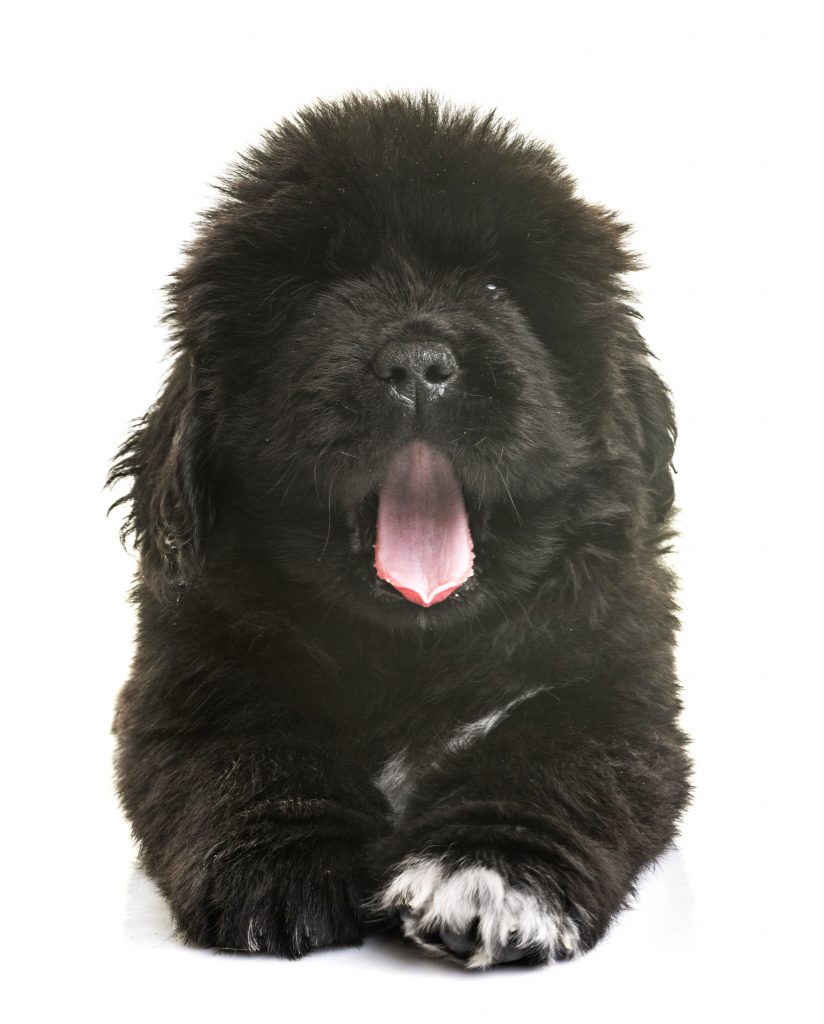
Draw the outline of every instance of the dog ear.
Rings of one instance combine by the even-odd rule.
[[[642,342],[640,350],[625,369],[626,389],[634,407],[633,433],[642,461],[650,496],[654,520],[659,523],[666,519],[673,505],[674,491],[672,460],[677,436],[675,417],[669,391],[649,362],[651,355]]]
[[[207,533],[213,518],[211,491],[213,452],[208,398],[198,389],[192,355],[184,350],[177,358],[158,401],[137,424],[136,428],[117,454],[107,481],[109,487],[121,479],[132,479],[132,489],[110,507],[131,504],[121,532],[124,543],[130,534],[141,556],[141,577],[159,597],[168,598],[184,587],[195,583],[201,570]]]

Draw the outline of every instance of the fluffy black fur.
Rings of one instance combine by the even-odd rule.
[[[527,140],[492,115],[450,108],[430,96],[392,95],[316,104],[267,135],[230,172],[169,290],[175,361],[161,396],[120,451],[110,479],[131,478],[128,524],[140,552],[138,651],[116,715],[118,785],[148,872],[165,894],[183,937],[199,945],[300,956],[317,947],[358,943],[371,924],[399,922],[425,945],[466,958],[477,919],[459,942],[451,933],[414,935],[415,909],[379,895],[409,857],[436,857],[447,876],[468,865],[488,868],[573,923],[582,951],[596,942],[626,902],[639,871],[669,846],[689,791],[673,663],[673,580],[660,555],[670,531],[674,421],[668,393],[652,368],[622,276],[635,267],[614,214],[583,201],[551,148]],[[475,575],[449,599],[423,610],[377,579],[373,563],[376,496],[390,457],[412,438],[422,438],[448,455],[463,488],[476,548]],[[461,366],[459,386],[450,399],[413,416],[389,400],[370,363],[387,339],[421,336],[447,343]],[[391,808],[380,770],[403,752],[402,799]],[[455,742],[456,731],[512,704],[497,723],[471,742]],[[559,958],[562,947],[532,943],[520,952],[525,963]]]

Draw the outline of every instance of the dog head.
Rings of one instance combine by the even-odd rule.
[[[176,360],[164,392],[120,453],[111,477],[133,477],[131,517],[147,585],[164,597],[186,586],[262,608],[322,600],[391,623],[448,624],[574,577],[576,562],[656,537],[673,501],[670,465],[675,428],[667,392],[650,366],[621,277],[634,266],[622,243],[625,229],[611,213],[582,201],[551,149],[525,140],[492,116],[451,109],[430,97],[397,96],[316,105],[264,138],[222,183],[223,199],[206,216],[169,293]]]

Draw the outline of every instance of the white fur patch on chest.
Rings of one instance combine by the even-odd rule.
[[[373,782],[386,798],[394,813],[402,813],[408,801],[412,786],[412,773],[406,758],[406,750],[404,749],[388,761],[374,778]]]
[[[464,749],[485,736],[511,712],[517,706],[544,691],[545,687],[538,687],[524,693],[484,716],[472,722],[460,725],[451,735],[445,743],[445,749],[450,752]]]
[[[383,793],[394,813],[400,814],[405,810],[417,779],[440,766],[444,757],[466,749],[484,737],[516,707],[547,688],[537,687],[524,693],[476,720],[460,724],[441,741],[428,746],[413,757],[407,747],[388,760],[374,778],[373,782]]]

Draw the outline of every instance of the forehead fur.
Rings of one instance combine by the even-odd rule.
[[[350,96],[334,103],[315,103],[264,136],[220,182],[221,200],[202,220],[201,230],[171,288],[173,320],[181,306],[219,310],[224,316],[239,299],[245,311],[263,304],[276,313],[330,280],[364,273],[401,254],[436,273],[467,269],[548,293],[555,287],[568,299],[574,288],[620,294],[619,275],[632,268],[632,259],[620,245],[625,229],[610,212],[577,198],[573,182],[550,147],[527,139],[493,114],[455,108],[429,95],[394,94],[384,97]]]

